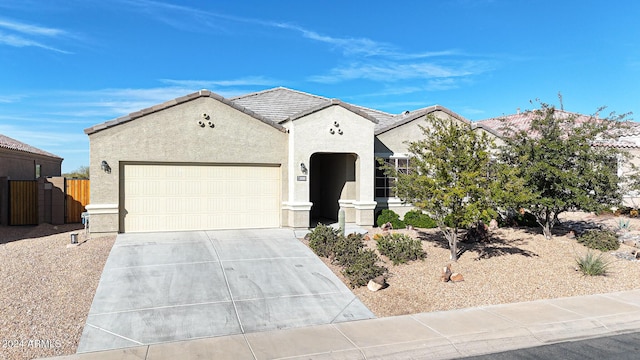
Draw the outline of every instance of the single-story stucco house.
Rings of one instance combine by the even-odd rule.
[[[100,233],[278,227],[307,228],[318,222],[335,221],[340,208],[344,209],[347,222],[363,226],[373,226],[377,210],[390,208],[403,215],[409,208],[393,196],[392,184],[377,167],[376,157],[384,158],[399,168],[408,166],[407,141],[415,141],[424,137],[420,127],[428,115],[448,118],[470,125],[469,121],[441,106],[432,106],[396,115],[294,90],[281,87],[228,99],[205,89],[86,129],[90,142],[91,204],[86,207],[90,217],[92,234]]]

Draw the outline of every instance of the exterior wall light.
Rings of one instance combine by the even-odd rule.
[[[300,169],[302,173],[306,175],[308,172],[308,170],[304,163],[300,163]]]
[[[106,173],[111,173],[111,168],[107,162],[105,161],[107,160],[102,160],[101,165],[101,169]]]

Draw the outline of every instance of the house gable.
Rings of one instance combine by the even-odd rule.
[[[157,106],[128,117],[123,121],[117,121],[100,129],[88,131],[90,139],[92,186],[92,203],[118,204],[118,181],[122,165],[128,163],[221,164],[268,164],[282,167],[282,171],[286,170],[287,142],[287,134],[285,128],[268,120],[261,121],[254,114],[218,98],[209,95],[192,97],[187,101],[179,101],[168,106]],[[104,160],[111,167],[110,173],[103,171],[101,165]]]
[[[437,105],[410,112],[406,112],[398,116],[395,121],[386,125],[385,127],[377,129],[375,133],[376,137],[375,154],[383,157],[395,154],[406,154],[408,150],[408,143],[422,140],[424,136],[421,126],[427,126],[426,119],[430,115],[442,118],[452,119],[468,126],[470,122],[459,115],[441,106]]]

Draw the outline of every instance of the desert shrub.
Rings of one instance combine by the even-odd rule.
[[[481,212],[479,219],[480,220],[487,224],[492,220],[497,218],[498,216],[498,212],[492,209],[486,209]]]
[[[383,275],[388,271],[385,267],[378,265],[379,258],[373,249],[361,249],[355,258],[353,263],[345,267],[342,271],[343,275],[347,278],[352,288],[355,288],[359,286],[365,286],[372,279],[378,276]]]
[[[524,227],[539,227],[536,217],[532,213],[528,212],[523,213],[516,211],[509,211],[506,215],[502,217],[498,217],[498,222],[501,227],[511,227],[515,226]]]
[[[414,239],[407,235],[395,233],[387,235],[377,240],[376,239],[378,249],[381,254],[386,256],[396,265],[414,260],[423,259],[427,256],[424,251],[420,240]]]
[[[339,239],[340,235],[340,231],[331,227],[322,224],[318,224],[318,225],[314,230],[310,232],[309,237],[309,246],[318,256],[325,257],[329,257],[333,255],[335,250],[335,244]]]
[[[436,228],[437,226],[436,222],[431,217],[419,210],[411,210],[405,214],[403,221],[406,225],[410,225],[417,228]]]
[[[381,213],[378,217],[376,223],[380,227],[388,222],[392,224],[393,229],[401,229],[405,228],[405,224],[401,219],[400,221],[399,215],[392,210],[387,209],[383,209]]]
[[[598,276],[607,274],[610,263],[605,261],[603,258],[603,254],[595,255],[593,252],[589,251],[584,256],[576,258],[576,264],[578,265],[578,269],[586,276]]]
[[[632,207],[624,206],[619,208],[613,213],[616,215],[629,215],[631,211],[633,208]]]
[[[360,252],[364,247],[363,239],[363,235],[352,233],[345,237],[343,236],[339,236],[333,247],[334,261],[338,264],[342,266],[348,266],[356,262]]]
[[[582,244],[589,248],[604,251],[618,250],[620,244],[614,232],[607,230],[589,230],[582,234],[577,238],[577,241]]]

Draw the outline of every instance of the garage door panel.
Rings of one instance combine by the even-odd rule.
[[[151,231],[168,231],[214,229],[243,228],[280,227],[280,168],[271,166],[174,165],[144,164],[126,164],[123,170],[123,193],[122,230],[126,232]]]

